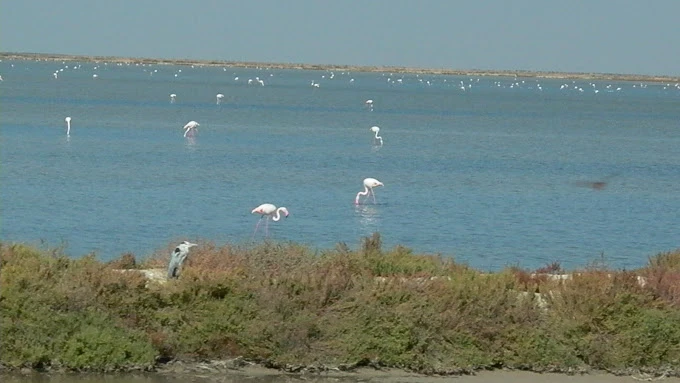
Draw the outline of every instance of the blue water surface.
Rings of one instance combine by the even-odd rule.
[[[362,237],[380,231],[385,246],[405,245],[417,252],[438,253],[479,268],[494,270],[510,265],[534,268],[558,260],[567,268],[581,267],[603,256],[612,267],[634,268],[644,265],[648,256],[680,247],[680,88],[679,84],[493,77],[457,76],[156,65],[122,65],[100,62],[42,62],[7,60],[0,62],[0,226],[0,240],[66,245],[66,252],[75,257],[94,252],[105,261],[128,251],[145,257],[179,240],[250,243],[257,218],[250,210],[266,201],[290,209],[290,218],[270,224],[270,239],[297,242],[324,250],[342,241],[356,248]],[[375,190],[377,202],[353,203],[365,177],[379,178],[386,186]],[[195,138],[184,138],[182,126],[191,119],[201,123]],[[376,147],[369,127],[378,125],[385,145]],[[66,136],[65,116],[72,117],[71,137]],[[600,180],[602,188],[589,187]],[[263,241],[260,231],[253,241]],[[218,93],[226,95],[218,105]],[[372,110],[364,102],[373,99]]]

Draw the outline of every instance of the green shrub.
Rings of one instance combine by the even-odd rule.
[[[92,255],[76,259],[65,256],[60,249],[38,249],[25,245],[0,243],[0,363],[11,368],[25,367],[101,371],[147,368],[162,359],[216,359],[240,356],[273,364],[375,364],[430,373],[505,366],[538,371],[556,371],[574,368],[629,369],[662,369],[680,365],[680,316],[677,251],[650,258],[650,264],[635,273],[598,267],[572,271],[573,279],[556,281],[515,267],[495,273],[482,273],[443,257],[417,254],[402,246],[384,250],[379,234],[365,239],[356,251],[343,244],[320,252],[292,243],[265,243],[254,247],[220,246],[207,242],[193,250],[179,278],[163,284],[148,282],[137,269],[153,267],[164,268],[171,245],[139,263],[131,253],[105,264]],[[538,271],[560,271],[559,262]]]

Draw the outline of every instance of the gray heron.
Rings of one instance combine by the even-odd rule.
[[[168,268],[168,279],[175,278],[179,277],[179,270],[188,256],[190,248],[198,245],[187,241],[182,241],[174,250],[171,255],[171,256]]]

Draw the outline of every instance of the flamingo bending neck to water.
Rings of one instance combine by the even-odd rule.
[[[383,183],[374,178],[367,178],[363,180],[364,187],[364,191],[358,192],[355,198],[355,205],[359,205],[360,197],[362,196],[371,195],[375,204],[376,202],[375,195],[373,189],[374,187],[384,186]]]
[[[261,214],[261,216],[257,223],[253,235],[253,239],[263,219],[266,219],[265,226],[265,236],[268,236],[268,227],[270,219],[274,221],[279,221],[281,217],[282,212],[287,219],[289,212],[286,207],[278,207],[278,209],[275,205],[268,203],[264,203],[252,210],[250,214]]]
[[[200,126],[200,124],[195,121],[191,120],[193,121],[189,121],[183,128],[185,130],[184,135],[184,137],[191,136],[193,136],[193,132],[196,131],[198,126]],[[191,131],[191,135],[190,133]]]

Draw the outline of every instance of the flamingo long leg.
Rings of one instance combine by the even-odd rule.
[[[261,217],[257,222],[256,227],[255,225],[255,230],[254,230],[252,238],[254,239],[254,238],[256,234],[263,217]]]
[[[370,190],[369,188],[374,204],[378,203],[376,201],[376,200],[374,192],[372,188]]]

